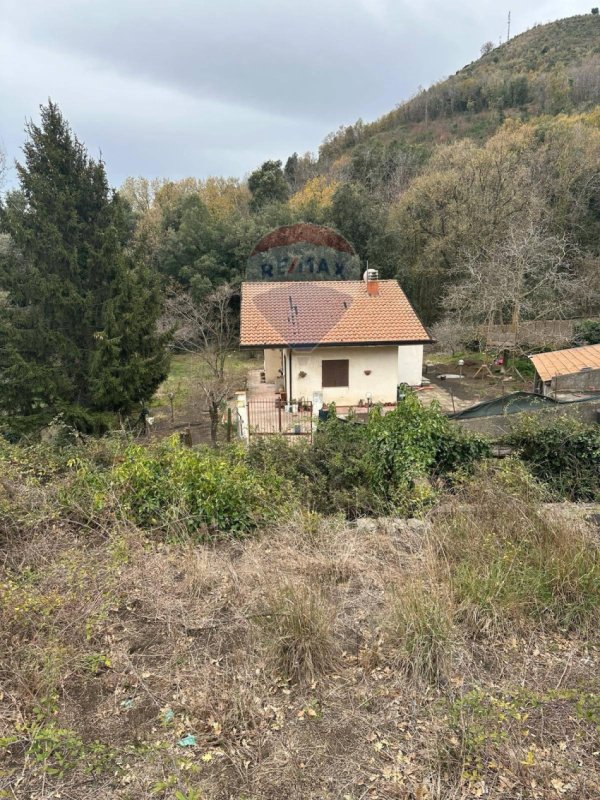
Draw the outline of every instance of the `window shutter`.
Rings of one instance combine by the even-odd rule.
[[[349,359],[332,359],[322,361],[322,388],[349,387]]]

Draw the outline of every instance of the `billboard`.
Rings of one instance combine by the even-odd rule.
[[[255,246],[247,262],[246,280],[254,282],[320,280],[360,280],[362,273],[359,258],[348,241],[337,232],[327,227],[306,223],[300,223],[293,225],[280,227],[263,237]]]

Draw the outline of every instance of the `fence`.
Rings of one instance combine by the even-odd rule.
[[[521,322],[519,328],[519,336],[521,343],[534,347],[539,346],[554,345],[563,347],[569,345],[573,340],[577,326],[584,319],[561,319],[557,320],[530,320]],[[485,342],[487,347],[511,348],[515,346],[515,332],[512,325],[491,325],[481,328],[478,332],[478,336]],[[597,320],[597,317],[585,317],[586,320]]]
[[[277,396],[271,397],[250,398],[247,403],[248,427],[249,436],[271,435],[298,436],[308,437],[312,440],[313,418],[313,410],[312,403],[307,402],[299,404],[288,405]]]

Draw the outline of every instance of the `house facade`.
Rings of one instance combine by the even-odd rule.
[[[288,401],[310,400],[316,408],[333,402],[342,407],[395,402],[399,384],[420,385],[422,377],[423,345],[432,341],[397,282],[392,280],[380,281],[371,270],[369,280],[338,282],[317,281],[268,283],[246,283],[242,284],[241,343],[242,348],[263,349],[266,382],[285,392]]]

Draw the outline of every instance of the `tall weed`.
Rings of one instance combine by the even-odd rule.
[[[538,622],[564,629],[580,628],[594,620],[600,606],[600,551],[584,530],[579,529],[573,520],[566,521],[549,513],[540,503],[540,492],[519,462],[508,462],[498,469],[489,468],[459,494],[450,507],[434,519],[434,532],[439,548],[440,564],[449,574],[462,619],[471,623],[476,631],[483,632],[514,623]]]

